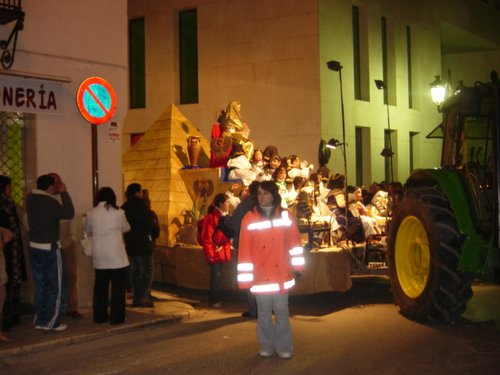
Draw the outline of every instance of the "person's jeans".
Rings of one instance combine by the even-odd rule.
[[[126,306],[126,280],[129,266],[117,269],[95,269],[95,276],[94,292],[93,305],[93,319],[95,323],[104,323],[109,320],[110,324],[119,324],[125,322]],[[109,289],[111,283],[111,299],[109,299]],[[108,304],[111,312],[108,315]]]
[[[219,281],[223,264],[224,263],[210,263],[210,274],[209,297],[209,305],[213,305],[220,301],[219,290]]]
[[[34,293],[35,315],[34,322],[35,326],[41,326],[51,328],[57,327],[60,323],[60,321],[64,315],[66,306],[66,274],[60,248],[49,250],[43,250],[30,247],[30,259],[35,290]]]
[[[133,287],[133,304],[138,305],[151,302],[151,290],[153,279],[153,255],[130,256]]]
[[[258,312],[257,329],[258,337],[261,351],[265,351],[271,353],[275,351],[278,353],[293,353],[293,349],[290,323],[289,319],[288,292],[284,293],[270,294],[256,294]],[[274,324],[273,321],[273,310],[274,312]]]

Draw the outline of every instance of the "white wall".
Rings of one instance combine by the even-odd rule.
[[[78,213],[83,213],[92,206],[91,126],[82,118],[76,106],[76,92],[81,82],[87,77],[98,76],[105,78],[115,89],[117,96],[117,111],[113,120],[123,124],[128,105],[127,82],[127,13],[126,2],[122,0],[89,0],[83,1],[71,0],[67,1],[49,0],[40,1],[29,0],[22,2],[25,14],[24,30],[20,32],[18,39],[18,47],[12,71],[29,73],[33,75],[67,77],[71,82],[62,84],[64,95],[64,112],[59,115],[38,114],[35,121],[36,145],[36,175],[47,173],[53,171],[58,172],[66,183]],[[98,130],[99,185],[112,187],[121,198],[121,143],[109,143],[106,139],[106,125],[101,125]],[[36,176],[31,176],[28,186],[33,186]]]

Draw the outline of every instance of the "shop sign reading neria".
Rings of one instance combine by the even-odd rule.
[[[63,114],[63,108],[62,85],[58,82],[35,79],[31,79],[16,77],[2,76],[0,83],[0,111],[13,112],[34,113],[57,114]]]

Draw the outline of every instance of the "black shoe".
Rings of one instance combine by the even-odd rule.
[[[246,318],[257,319],[257,316],[253,314],[252,314],[248,311],[241,313],[241,316]]]
[[[76,310],[65,313],[67,314],[65,315],[68,316],[74,319],[83,319],[83,315]]]

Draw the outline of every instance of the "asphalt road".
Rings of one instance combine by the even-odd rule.
[[[475,294],[462,320],[451,326],[429,325],[412,322],[401,316],[392,302],[388,283],[385,279],[367,278],[355,280],[353,288],[349,293],[327,293],[310,296],[291,297],[290,301],[291,319],[295,349],[295,356],[288,361],[277,357],[261,358],[256,355],[258,350],[255,321],[239,317],[245,306],[241,295],[227,295],[230,301],[224,302],[222,309],[210,309],[204,300],[195,308],[200,312],[196,318],[178,324],[156,326],[140,331],[126,333],[86,343],[75,344],[44,352],[6,359],[0,368],[7,374],[257,374],[406,374],[475,374],[487,375],[500,373],[500,285],[477,284],[473,287]],[[187,297],[205,299],[204,295],[191,291],[173,290]]]

